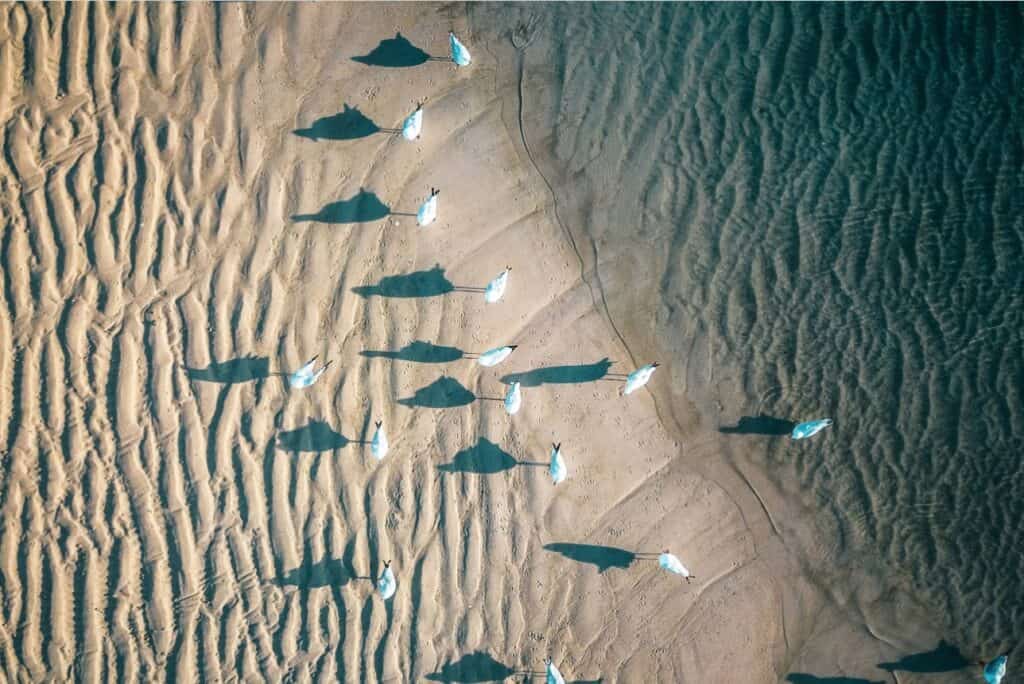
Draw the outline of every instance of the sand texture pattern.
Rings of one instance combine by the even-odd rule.
[[[632,325],[610,321],[589,244],[557,215],[554,197],[533,161],[523,121],[520,34],[475,35],[461,8],[447,5],[101,4],[0,5],[0,260],[0,678],[4,681],[212,681],[481,682],[539,673],[548,654],[574,682],[771,682],[783,679],[806,642],[854,643],[842,618],[832,616],[779,536],[797,516],[771,487],[715,458],[719,437],[681,442],[676,427],[685,404],[668,410],[673,368],[661,369],[647,390],[621,398],[622,375],[649,361],[630,349],[655,349]],[[285,379],[314,355],[333,364],[314,386],[292,390]],[[655,555],[667,547],[698,577],[692,584],[658,569]],[[458,70],[446,57],[452,28],[474,54],[473,66]],[[553,442],[561,442],[570,479],[552,486],[546,462]],[[410,143],[395,133],[419,102],[425,102],[422,137]],[[485,304],[482,289],[509,264],[510,289],[499,304]],[[441,189],[437,222],[420,229],[414,215],[433,187]],[[520,346],[504,364],[481,369],[474,355],[508,343]],[[382,602],[373,584],[387,560],[399,581],[395,597]],[[378,463],[368,448],[377,419],[387,427],[391,453]],[[513,380],[521,381],[524,408],[510,418],[500,400]],[[869,638],[863,663],[894,656]]]
[[[612,320],[637,359],[659,359],[665,366],[650,388],[660,415],[681,444],[680,459],[721,486],[743,509],[761,559],[771,539],[799,557],[800,573],[786,565],[771,570],[786,591],[808,578],[839,603],[866,643],[830,638],[830,621],[786,603],[787,674],[871,681],[981,681],[977,661],[1010,651],[1010,682],[1021,643],[1024,554],[1011,540],[1024,522],[1022,499],[1009,494],[1024,475],[1021,447],[1024,368],[1024,146],[1019,125],[1024,109],[1024,16],[1019,5],[771,5],[602,3],[588,6],[487,3],[471,7],[474,26],[522,25],[521,49],[500,62],[516,64],[531,155],[555,191],[557,213],[580,245]],[[795,422],[831,416],[836,424],[816,438],[794,443],[786,437]],[[495,50],[513,52],[507,41],[487,41]]]

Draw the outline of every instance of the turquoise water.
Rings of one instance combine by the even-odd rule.
[[[1024,18],[1020,5],[572,5],[473,7],[473,25],[519,47],[518,62],[501,67],[521,74],[519,119],[532,156],[554,190],[559,219],[577,246],[610,321],[636,355],[669,361],[675,420],[684,432],[720,435],[721,456],[762,468],[786,491],[803,498],[820,526],[822,552],[808,562],[826,584],[836,563],[855,563],[929,607],[949,641],[970,658],[1012,649],[1024,636],[1024,555],[1016,538],[1024,520],[1022,449],[1024,445],[1024,150],[1021,133],[1024,81]],[[799,447],[777,435],[794,422],[832,416],[836,424]]]

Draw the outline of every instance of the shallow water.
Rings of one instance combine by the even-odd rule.
[[[576,246],[596,299],[635,357],[619,363],[668,362],[661,392],[671,392],[675,420],[683,431],[718,432],[725,457],[760,466],[783,490],[802,497],[817,515],[821,546],[811,569],[826,584],[836,563],[856,563],[930,608],[950,641],[965,653],[990,654],[1014,647],[1022,633],[1024,554],[1014,539],[1024,520],[1024,501],[1020,498],[1024,371],[1024,157],[1020,129],[1024,83],[1024,19],[1020,6],[869,5],[580,5],[473,7],[474,26],[499,32],[521,49],[521,121],[530,153],[556,195],[558,217]],[[831,416],[836,424],[806,443],[782,438],[790,423]]]

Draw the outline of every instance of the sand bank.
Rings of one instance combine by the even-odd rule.
[[[647,391],[623,400],[609,374],[628,372],[655,347],[628,323],[614,326],[600,306],[593,261],[580,234],[556,216],[551,195],[524,145],[515,49],[504,32],[474,34],[458,7],[419,5],[56,5],[5,6],[0,13],[0,108],[5,159],[0,164],[4,306],[0,312],[0,485],[4,527],[0,536],[0,668],[8,679],[230,680],[473,681],[539,669],[549,653],[572,680],[771,682],[792,671],[803,644],[817,634],[823,602],[802,579],[779,537],[783,504],[752,495],[769,489],[716,459],[714,446],[679,428],[664,410],[676,370],[663,368]],[[316,354],[334,364],[314,388],[288,391],[282,377]],[[667,548],[683,558],[699,580],[688,585],[640,557]],[[562,442],[571,479],[553,488],[542,465],[552,442]],[[464,71],[443,60],[450,28],[462,34],[476,61]],[[421,99],[426,101],[423,137],[409,144],[392,133]],[[504,365],[483,370],[467,357],[503,343],[521,345]],[[412,215],[433,186],[441,189],[439,221],[421,231]],[[514,269],[502,303],[486,306],[479,290],[508,264]],[[391,560],[400,589],[386,605],[374,594],[371,580]],[[524,409],[510,420],[499,401],[512,374],[523,380]],[[391,453],[378,465],[367,449],[374,420],[386,422]]]

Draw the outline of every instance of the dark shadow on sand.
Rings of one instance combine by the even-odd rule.
[[[568,543],[553,543],[543,546],[545,550],[558,553],[571,560],[581,563],[595,565],[600,574],[611,568],[627,569],[636,559],[638,554],[620,548],[596,545]]]
[[[375,193],[361,190],[349,200],[343,200],[326,205],[314,214],[298,214],[292,215],[291,220],[297,222],[308,221],[335,224],[344,224],[368,222],[378,220],[386,217],[392,213],[389,207],[380,200]]]
[[[342,111],[334,115],[317,119],[310,128],[293,130],[295,135],[317,141],[322,140],[350,140],[364,138],[382,131],[386,133],[397,133],[400,129],[382,129],[356,108],[350,107],[345,103]]]
[[[343,559],[327,559],[310,565],[302,566],[289,571],[281,577],[274,579],[275,583],[282,586],[293,586],[305,589],[328,587],[342,587],[353,579],[368,580],[373,578],[357,576]]]
[[[394,38],[382,40],[371,52],[366,55],[352,57],[352,60],[366,65],[391,68],[397,68],[418,66],[429,61],[439,61],[443,58],[433,57],[414,45],[398,32]]]
[[[217,363],[213,363],[204,369],[191,368],[185,367],[186,375],[192,380],[228,384],[242,383],[269,377],[269,359],[265,357],[248,356]]]
[[[417,340],[396,351],[382,351],[367,350],[361,351],[360,355],[370,358],[382,358],[420,363],[445,363],[455,361],[463,358],[464,352],[458,348],[438,345],[429,342]]]
[[[770,416],[760,415],[758,416],[742,416],[735,426],[720,427],[719,432],[725,434],[748,434],[771,435],[787,435],[791,433],[796,424],[795,422]]]
[[[277,441],[277,447],[283,450],[298,452],[321,452],[344,448],[351,440],[336,432],[326,423],[322,421],[311,421],[305,426],[294,430],[279,433]]]
[[[501,378],[501,382],[508,384],[518,381],[525,387],[532,387],[547,384],[567,384],[593,382],[599,380],[607,375],[612,363],[606,358],[598,362],[589,364],[554,366],[534,369],[526,372],[508,374]]]
[[[908,655],[893,663],[879,663],[878,667],[889,672],[902,671],[916,673],[938,673],[958,670],[974,664],[964,657],[957,647],[951,645],[944,641],[940,641],[936,648],[931,651]]]
[[[494,474],[508,470],[518,465],[537,466],[548,467],[546,463],[525,462],[519,461],[495,444],[484,438],[480,438],[476,445],[457,452],[451,462],[438,466],[438,471],[450,473]]]
[[[442,377],[425,387],[418,389],[412,397],[398,400],[398,403],[410,407],[437,408],[448,408],[467,405],[473,402],[477,398],[472,392],[464,387],[456,380],[446,377]]]
[[[439,682],[477,684],[487,682],[502,681],[516,674],[515,670],[497,661],[487,653],[480,650],[466,655],[456,661],[445,665],[439,671],[426,675],[426,680]]]
[[[352,291],[364,297],[376,296],[402,298],[414,298],[438,296],[452,292],[457,288],[444,275],[444,269],[436,265],[432,269],[404,274],[384,277],[376,285],[353,287]]]
[[[820,677],[804,673],[789,673],[785,681],[791,684],[886,684],[882,681],[842,676],[834,677]]]

